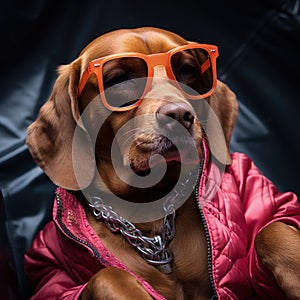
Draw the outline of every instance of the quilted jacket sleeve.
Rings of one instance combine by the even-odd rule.
[[[36,300],[49,300],[53,299],[60,300],[60,299],[69,300],[78,299],[86,284],[87,283],[81,284],[72,276],[65,271],[69,269],[65,265],[64,256],[59,246],[58,239],[56,235],[57,233],[54,223],[50,221],[35,239],[31,248],[25,255],[25,270],[34,287],[35,293],[31,299]]]
[[[250,273],[257,290],[259,292],[262,299],[279,299],[278,291],[274,290],[274,278],[264,267],[260,262],[257,256],[254,246],[254,239],[259,232],[269,224],[276,221],[280,221],[300,229],[300,203],[296,195],[291,192],[279,192],[272,182],[264,176],[250,159],[245,155],[234,152],[232,171],[236,179],[239,191],[244,207],[249,236],[251,241],[249,251]],[[286,299],[283,295],[281,299]]]

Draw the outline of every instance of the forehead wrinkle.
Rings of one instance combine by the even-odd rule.
[[[176,38],[172,36],[168,36],[160,32],[147,31],[141,33],[140,36],[142,38],[148,49],[148,53],[146,54],[162,53],[166,52],[178,46],[186,43],[183,39],[181,40],[176,40]]]
[[[135,34],[131,33],[126,35],[116,36],[104,36],[97,39],[95,43],[91,43],[81,54],[85,61],[84,65],[86,65],[91,61],[95,59],[103,57],[108,55],[121,53],[124,52],[137,52],[147,54],[151,53],[150,52],[147,45],[140,36]]]
[[[101,36],[88,45],[81,53],[82,54],[86,53],[87,55],[93,59],[112,54],[123,52],[137,52],[145,54],[150,54],[155,53],[166,52],[175,47],[187,43],[184,39],[177,37],[179,36],[167,35],[164,33],[155,31],[131,30],[120,30],[118,31],[112,32]]]
[[[121,29],[113,32],[110,32],[99,37],[94,40],[83,49],[80,54],[82,61],[82,68],[85,70],[89,62],[95,59],[103,57],[111,54],[115,54],[123,52],[136,52],[146,54],[150,54],[166,52],[173,48],[187,43],[187,41],[177,35],[153,30],[145,30],[137,29],[135,30]]]
[[[145,54],[161,53],[166,52],[173,48],[187,43],[184,39],[176,35],[168,35],[163,32],[152,30],[146,30],[134,29],[132,30],[121,30],[113,32],[111,34],[102,36],[104,48],[105,55],[113,54],[123,52],[137,52]]]

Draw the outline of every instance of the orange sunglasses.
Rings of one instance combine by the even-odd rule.
[[[219,55],[218,46],[191,42],[185,45],[174,48],[167,52],[147,55],[141,53],[127,52],[109,55],[94,60],[89,63],[87,69],[85,70],[79,83],[78,96],[80,96],[89,78],[92,74],[96,75],[99,89],[102,101],[105,107],[112,111],[124,111],[132,109],[140,105],[143,98],[150,89],[154,75],[154,67],[164,65],[168,78],[176,85],[180,88],[186,98],[193,100],[207,98],[212,94],[216,87],[217,82],[216,59]]]

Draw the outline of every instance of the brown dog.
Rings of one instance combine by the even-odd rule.
[[[210,226],[206,227],[193,194],[176,209],[175,230],[167,245],[172,254],[171,263],[164,265],[166,272],[147,261],[118,228],[110,228],[106,218],[97,218],[88,205],[87,193],[89,189],[105,198],[111,194],[135,204],[148,203],[161,198],[173,190],[180,176],[187,177],[198,168],[205,156],[203,142],[207,139],[213,154],[221,164],[226,165],[225,177],[234,172],[229,167],[232,161],[228,148],[237,115],[237,105],[234,93],[223,83],[216,80],[215,63],[218,49],[209,45],[193,45],[174,33],[155,28],[141,28],[129,30],[118,30],[101,36],[88,45],[74,62],[61,68],[50,99],[42,108],[38,119],[29,127],[27,142],[32,156],[54,183],[67,190],[84,206],[88,222],[108,251],[120,260],[125,267],[119,268],[109,266],[91,274],[87,284],[80,291],[80,299],[163,299],[148,290],[139,278],[143,278],[154,290],[167,299],[209,299],[214,296],[223,299],[239,299],[259,296],[267,298],[284,293],[290,299],[300,299],[300,289],[298,285],[300,277],[300,240],[298,228],[300,207],[291,195],[291,211],[282,212],[281,217],[267,218],[262,223],[248,225],[246,207],[241,218],[251,230],[251,234],[245,233],[245,246],[243,264],[245,278],[241,275],[241,282],[235,280],[239,275],[228,277],[226,284],[216,275],[219,271],[213,254],[207,249],[213,249],[219,238],[214,238]],[[204,131],[205,122],[210,122],[211,112],[205,115],[207,120],[196,115],[203,109],[204,100],[209,104],[218,119],[223,130],[225,146],[222,156],[207,136],[211,134],[208,125]],[[134,226],[147,237],[156,236],[166,224],[164,217],[156,220],[136,221]],[[255,247],[257,254],[263,265],[261,269],[271,278],[268,283],[256,284],[260,279],[255,278],[250,268],[251,259],[247,253]],[[150,171],[161,173],[162,155],[166,163],[165,174],[159,182],[143,188],[135,185],[134,175],[147,179]],[[174,134],[174,138],[183,148],[179,151],[161,132],[167,135],[181,127],[189,133],[191,140]],[[117,170],[112,160],[112,149],[117,135],[127,123],[126,132],[118,138],[116,150],[113,154],[117,164]],[[230,194],[246,195],[247,186],[237,179],[238,190]],[[74,158],[74,137],[77,133],[81,142]],[[37,296],[44,289],[47,296],[46,284],[37,283]],[[197,157],[191,155],[192,146],[197,150]],[[149,161],[153,155],[159,155],[151,165]],[[271,285],[275,294],[267,294]],[[65,289],[72,289],[76,284],[69,284]],[[76,285],[85,284],[79,278]],[[30,258],[26,262],[30,270]],[[282,207],[277,202],[278,212]],[[128,166],[134,171],[128,173]],[[26,258],[34,257],[29,253]],[[147,83],[144,78],[151,78]],[[172,227],[172,220],[167,225]]]

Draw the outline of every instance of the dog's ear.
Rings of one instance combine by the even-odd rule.
[[[59,75],[55,83],[50,97],[47,102],[43,105],[35,122],[30,125],[28,129],[26,142],[29,148],[30,153],[35,161],[53,182],[57,185],[70,190],[78,190],[88,185],[93,179],[95,168],[95,164],[92,153],[90,140],[84,129],[77,126],[80,115],[77,98],[78,83],[80,76],[81,61],[78,59],[70,64],[59,67]],[[83,177],[85,182],[82,182],[82,178],[79,186],[76,179],[77,177],[74,171],[72,156],[72,146],[75,129],[83,141],[77,145],[77,158],[82,160],[83,169],[81,171],[85,173]],[[81,158],[78,154],[81,153]]]
[[[231,159],[229,147],[231,136],[237,119],[238,111],[238,105],[235,93],[224,83],[218,80],[217,84],[217,88],[208,101],[214,112],[217,116],[219,120],[224,133],[225,140],[227,148],[226,160],[225,164],[231,164]]]

